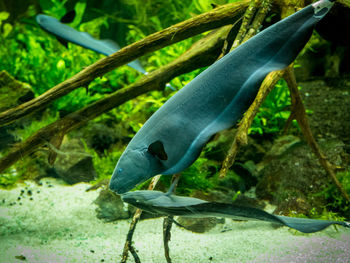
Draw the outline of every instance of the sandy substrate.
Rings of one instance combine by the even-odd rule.
[[[42,187],[30,182],[9,191],[0,190],[0,262],[8,263],[15,262],[119,262],[130,220],[125,220],[114,223],[105,223],[96,218],[95,213],[96,206],[92,203],[98,195],[98,191],[84,192],[89,185],[83,183],[72,186],[66,186],[61,181],[50,178],[44,178]],[[350,229],[340,228],[337,233],[332,226],[321,232],[307,235],[298,233],[285,227],[275,229],[269,223],[257,222],[236,222],[226,218],[225,224],[220,224],[210,231],[204,234],[198,234],[187,231],[174,226],[170,246],[170,252],[174,263],[181,262],[313,262],[350,262]],[[135,245],[142,262],[166,262],[163,255],[162,234],[162,219],[144,220],[138,224],[134,237]],[[135,262],[130,255],[129,262]]]

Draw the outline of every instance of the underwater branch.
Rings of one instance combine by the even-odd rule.
[[[0,159],[0,172],[11,166],[20,159],[33,152],[37,149],[51,142],[57,136],[62,136],[70,131],[83,125],[87,122],[108,111],[140,95],[150,91],[162,89],[168,81],[177,76],[191,71],[200,67],[208,66],[214,62],[221,51],[223,44],[230,29],[230,26],[225,26],[206,36],[193,44],[191,48],[179,57],[170,63],[148,74],[141,78],[136,82],[109,95],[77,111],[72,113],[57,121],[42,128],[28,138],[24,141],[15,145],[6,156]]]
[[[178,42],[204,32],[229,24],[243,14],[244,10],[248,6],[249,0],[243,0],[238,2],[221,6],[209,12],[199,15],[155,33],[148,36],[143,39],[125,47],[110,56],[101,59],[89,66],[70,78],[55,86],[39,96],[23,104],[0,113],[0,126],[9,124],[18,119],[28,115],[46,106],[55,100],[63,96],[80,87],[87,87],[95,78],[100,77],[112,70],[118,67],[126,64],[136,59],[141,56]]]

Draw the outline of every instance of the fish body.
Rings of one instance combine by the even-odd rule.
[[[46,31],[56,36],[58,39],[74,43],[83,47],[94,51],[108,56],[116,52],[120,49],[119,45],[115,42],[109,39],[103,39],[101,40],[93,38],[91,35],[85,32],[78,31],[71,27],[61,22],[57,19],[53,17],[42,14],[38,14],[36,18],[37,23]],[[144,74],[146,72],[138,60],[131,62],[127,65]]]
[[[195,218],[212,217],[222,217],[231,218],[237,220],[255,220],[269,222],[290,227],[304,233],[311,233],[319,231],[333,224],[340,225],[344,227],[350,228],[350,223],[341,221],[321,220],[280,216],[268,213],[263,210],[251,207],[229,204],[212,202],[208,202],[197,198],[177,196],[173,194],[165,194],[159,191],[150,191],[144,190],[140,191],[128,192],[121,195],[123,201],[143,210],[151,213],[163,216],[179,216]]]
[[[166,102],[163,106],[150,117],[129,143],[119,160],[113,173],[110,183],[110,189],[118,193],[124,193],[130,190],[140,183],[158,174],[174,174],[180,172],[192,164],[198,157],[204,145],[217,132],[232,127],[248,108],[254,99],[265,76],[272,71],[283,69],[293,61],[309,39],[316,24],[328,11],[333,4],[327,0],[321,0],[284,19],[264,30],[213,64],[195,78]]]

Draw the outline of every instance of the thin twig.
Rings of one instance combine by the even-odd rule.
[[[237,35],[235,39],[231,48],[231,50],[232,50],[239,46],[242,42],[248,30],[249,25],[250,25],[253,18],[257,9],[259,6],[261,0],[251,0],[247,9],[244,15],[244,17],[241,26]]]
[[[278,80],[283,76],[284,70],[275,71],[268,74],[264,80],[254,101],[246,112],[239,124],[234,140],[222,165],[220,172],[220,178],[225,177],[229,169],[232,165],[235,159],[237,153],[240,146],[247,144],[247,138],[248,130],[252,123],[254,118],[258,111],[261,105],[269,93],[274,87]]]
[[[234,17],[239,17],[248,4],[248,0],[243,0],[238,2],[221,6],[209,12],[199,15],[148,36],[141,40],[123,48],[110,56],[101,59],[81,71],[67,80],[55,86],[39,96],[23,104],[0,113],[0,126],[8,124],[44,107],[53,101],[63,96],[80,87],[87,87],[95,78],[100,77],[112,70],[133,60],[139,57],[164,47],[212,29],[220,27],[231,23]]]
[[[168,244],[171,239],[171,232],[172,224],[174,221],[173,216],[168,216],[164,218],[163,225],[163,238],[164,250],[165,256],[167,263],[171,263],[171,260],[169,252],[169,246]],[[175,184],[172,189],[173,193],[175,193],[177,184],[181,174],[174,174],[172,178],[172,183]]]
[[[285,72],[284,77],[287,83],[290,92],[292,104],[292,108],[293,116],[297,121],[307,142],[314,153],[317,157],[320,163],[323,167],[344,198],[350,203],[350,199],[349,196],[341,184],[338,180],[335,174],[335,170],[333,165],[328,161],[325,155],[319,147],[317,143],[312,134],[307,118],[305,110],[295,77],[293,67],[289,66]]]
[[[129,229],[124,247],[122,257],[121,263],[126,263],[128,258],[128,252],[130,251],[133,256],[135,260],[135,262],[141,262],[135,250],[132,245],[132,240],[135,229],[138,222],[142,213],[142,209],[137,209],[134,215],[131,223]],[[159,180],[161,175],[156,175],[158,176],[153,177],[148,187],[148,190],[153,190]]]
[[[138,256],[136,251],[134,247],[131,245],[129,246],[129,250],[133,257],[134,257],[135,263],[141,263],[139,256]]]
[[[167,263],[171,263],[172,262],[170,256],[169,250],[169,246],[168,244],[171,239],[171,231],[173,220],[173,216],[168,216],[164,218],[163,225],[163,238],[164,250],[165,256]]]
[[[273,0],[263,0],[261,6],[258,11],[252,23],[251,22],[251,26],[249,29],[246,33],[241,43],[243,43],[255,35],[262,24],[270,8],[271,2]]]

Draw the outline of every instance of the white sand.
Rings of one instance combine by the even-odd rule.
[[[30,182],[26,183],[28,189],[19,202],[17,199],[25,185],[20,186],[10,191],[0,190],[0,263],[23,262],[80,262],[119,262],[130,220],[125,220],[114,223],[104,223],[95,217],[95,205],[91,203],[98,197],[98,191],[84,192],[89,185],[83,183],[72,186],[66,186],[61,181],[50,178],[44,178],[42,187]],[[181,262],[308,262],[350,262],[350,229],[339,227],[338,233],[332,226],[321,232],[307,235],[298,233],[285,227],[274,229],[269,223],[257,222],[235,222],[226,218],[226,223],[217,226],[206,234],[196,234],[173,226],[172,237],[170,244],[170,252],[174,263]],[[162,219],[154,219],[139,222],[134,236],[135,246],[142,262],[166,262],[163,255],[162,234]],[[32,192],[32,201],[26,192],[29,188]],[[26,260],[22,261],[14,257],[24,255]],[[130,255],[128,262],[135,262]],[[220,232],[224,229],[231,229],[226,232]],[[49,188],[47,182],[54,186]],[[9,206],[12,201],[15,205]]]

